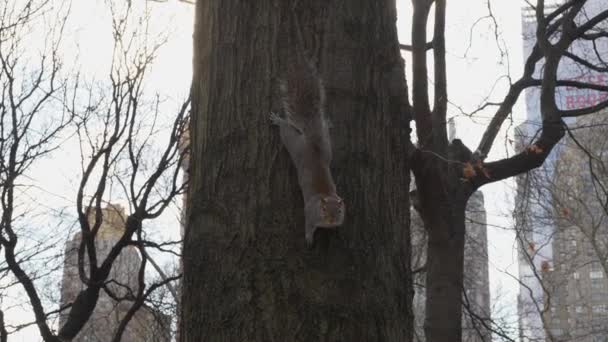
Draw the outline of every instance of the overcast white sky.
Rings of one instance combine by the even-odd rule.
[[[495,100],[504,94],[506,82],[500,82],[495,86],[497,80],[509,72],[516,77],[520,75],[523,64],[520,11],[523,1],[491,1],[492,9],[499,26],[500,44],[496,44],[493,21],[482,18],[488,15],[488,6],[485,0],[448,2],[447,32],[449,100],[468,111],[475,108],[490,94]],[[492,298],[500,297],[499,307],[506,307],[511,319],[515,323],[517,283],[511,275],[517,276],[517,261],[513,232],[505,228],[512,227],[511,217],[513,180],[483,187],[487,212]],[[173,0],[164,3],[148,2],[152,9],[154,29],[162,31],[170,27],[169,41],[160,51],[154,71],[150,76],[150,82],[158,90],[177,100],[183,96],[191,76],[191,43],[193,6]],[[78,47],[79,54],[78,58],[84,70],[106,73],[111,41],[107,11],[103,0],[79,0],[73,2],[72,9],[74,20],[68,30],[72,32],[65,46]],[[450,116],[457,116],[457,136],[474,150],[491,113],[481,113],[473,120],[463,117],[455,106],[450,106]],[[51,184],[51,192],[61,194],[65,192],[63,180],[69,182],[64,164],[55,160],[54,166],[43,169],[48,179],[62,180]],[[410,0],[398,0],[399,21],[398,26],[401,43],[409,43],[409,28]],[[36,327],[31,327],[11,337],[9,341],[40,341]],[[499,140],[489,157],[495,159],[505,155],[506,139]],[[522,98],[514,114],[515,125],[521,122],[525,116]],[[16,312],[6,320],[14,322],[30,319],[25,307],[18,316]],[[404,53],[409,81],[411,73],[407,53]],[[507,54],[501,56],[498,46]],[[177,226],[170,234],[178,233]],[[62,158],[74,158],[68,154]]]

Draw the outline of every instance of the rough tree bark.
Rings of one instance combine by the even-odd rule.
[[[184,246],[184,281],[181,341],[412,341],[410,254],[409,245],[409,169],[407,163],[409,118],[403,64],[397,46],[395,0],[271,1],[210,0],[197,2],[196,13],[192,127],[192,155],[189,208]],[[337,231],[317,230],[315,247],[307,251],[304,238],[303,204],[294,168],[285,149],[281,146],[277,128],[269,125],[268,112],[279,109],[277,84],[289,55],[296,52],[293,26],[299,27],[304,46],[323,75],[328,92],[328,113],[333,125],[331,132],[334,146],[333,172],[339,192],[346,202],[346,222]]]
[[[426,278],[426,301],[424,330],[427,341],[462,341],[462,303],[464,256],[465,232],[465,212],[467,201],[471,194],[470,188],[462,184],[462,178],[458,171],[458,163],[446,163],[436,158],[425,158],[419,154],[414,159],[417,188],[424,191],[417,191],[417,207],[428,235],[427,245]],[[450,143],[447,158],[455,162],[462,160],[457,150],[465,146]]]

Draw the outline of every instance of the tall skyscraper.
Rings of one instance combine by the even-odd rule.
[[[520,294],[520,334],[523,341],[547,340],[593,342],[608,341],[608,280],[606,276],[608,269],[608,213],[605,205],[606,193],[594,191],[608,180],[608,143],[605,139],[608,135],[608,112],[577,120],[578,138],[576,144],[569,136],[564,139],[559,153],[551,167],[551,173],[541,172],[528,176],[526,184],[521,184],[520,211],[516,213],[520,238],[520,269],[529,273],[519,275],[523,285]],[[530,237],[530,222],[540,222],[552,228],[545,239],[546,246]],[[537,252],[550,247],[552,254],[551,259],[540,259]],[[535,301],[531,300],[532,289],[529,284],[537,284],[540,289]],[[589,168],[591,162],[596,168],[593,175],[599,179],[594,180]],[[536,210],[530,211],[530,202]],[[585,150],[581,149],[578,144],[585,146]],[[536,322],[536,327],[529,322]]]
[[[591,296],[572,297],[573,293],[586,293],[591,288],[578,278],[573,282],[574,277],[581,277],[580,272],[569,273],[579,261],[571,255],[574,245],[578,251],[585,244],[582,235],[572,233],[571,229],[559,223],[560,206],[555,195],[556,182],[562,179],[574,179],[581,173],[557,167],[567,162],[575,163],[568,141],[564,139],[552,152],[541,168],[517,177],[517,190],[514,215],[517,233],[520,289],[518,299],[520,341],[543,341],[548,340],[571,341],[593,341],[604,336],[592,335],[592,330],[579,330],[579,334],[574,334],[575,321],[590,321],[600,313],[602,307],[589,311],[590,316],[584,316],[580,305],[592,307]],[[528,147],[538,134],[541,121],[539,89],[526,90],[527,120],[516,129],[516,150],[521,151]],[[560,87],[556,95],[556,103],[560,109],[568,110],[588,107],[608,99],[608,94],[586,89],[570,87]],[[589,83],[605,84],[608,79],[607,75],[583,67],[571,58],[563,58],[558,69],[558,80],[579,80]],[[536,22],[535,11],[531,8],[524,8],[522,12],[524,57],[529,56],[536,41]],[[574,55],[585,58],[595,53],[595,49],[601,53],[608,53],[608,45],[604,39],[604,44],[593,45],[590,41],[576,41],[568,51]],[[605,2],[601,0],[590,0],[586,4],[577,19],[584,20],[606,8]],[[564,1],[554,1],[546,3],[545,12],[552,12]],[[540,78],[543,65],[537,65],[534,77]],[[571,126],[577,124],[573,118],[565,122]],[[592,259],[585,259],[589,265],[595,264]],[[573,298],[580,304],[569,305]],[[572,209],[565,208],[562,214]],[[576,162],[577,167],[582,167],[581,163]],[[590,273],[582,268],[581,272]]]
[[[92,316],[73,342],[110,342],[122,319],[130,308],[132,301],[117,302],[102,290]],[[170,338],[170,318],[152,308],[144,305],[137,312],[126,328],[122,340],[132,342],[168,342]],[[130,291],[136,293],[138,289],[138,272],[141,260],[139,253],[135,247],[129,246],[123,250],[114,263],[108,279],[108,287],[118,296],[124,296]],[[96,249],[98,260],[102,260],[106,257],[123,233],[126,216],[122,207],[115,205],[110,205],[102,210],[102,223],[96,238]],[[74,301],[81,290],[85,288],[79,276],[78,265],[78,252],[82,234],[78,232],[66,245],[63,275],[61,291],[61,307]],[[62,326],[66,321],[68,312],[66,310],[60,317],[59,325]]]
[[[556,163],[553,181],[553,200],[551,209],[555,216],[556,232],[553,240],[554,260],[554,268],[546,273],[547,301],[549,310],[544,314],[548,325],[548,334],[561,341],[602,342],[608,341],[608,280],[606,276],[608,265],[608,213],[605,204],[606,194],[599,189],[607,180],[608,152],[606,138],[608,134],[606,113],[578,119],[577,126],[582,126],[577,142],[585,146],[585,152],[569,137],[565,138],[564,147]],[[591,162],[596,168],[592,174],[589,169],[590,157],[594,158]]]

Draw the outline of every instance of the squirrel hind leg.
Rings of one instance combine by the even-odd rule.
[[[270,122],[272,125],[276,125],[280,127],[285,126],[285,127],[289,127],[296,131],[299,134],[303,134],[303,130],[296,125],[289,117],[284,118],[280,116],[274,112],[270,112],[269,117]]]
[[[311,224],[307,222],[305,228],[305,234],[306,244],[308,248],[311,248],[313,246],[314,242],[314,233],[316,229],[316,226]]]

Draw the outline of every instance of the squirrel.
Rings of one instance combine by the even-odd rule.
[[[330,165],[332,158],[332,150],[329,131],[329,122],[325,114],[325,91],[323,83],[314,66],[309,61],[299,61],[299,63],[292,63],[288,71],[286,79],[282,80],[279,85],[284,115],[284,118],[273,112],[270,113],[270,120],[272,124],[279,126],[281,139],[287,150],[297,170],[298,178],[304,201],[305,225],[305,237],[308,248],[312,246],[314,241],[314,233],[317,227],[330,228],[342,225],[345,213],[345,205],[343,199],[337,194],[335,184],[330,171]]]

